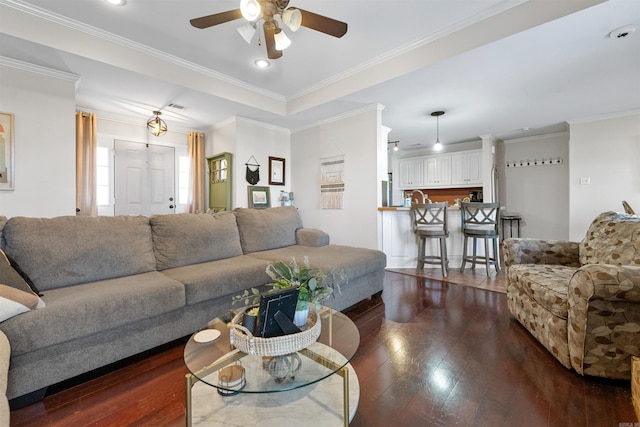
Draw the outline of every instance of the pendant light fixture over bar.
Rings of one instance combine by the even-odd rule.
[[[441,151],[443,148],[443,146],[439,139],[439,118],[440,116],[445,114],[445,112],[443,111],[436,111],[431,113],[431,116],[435,116],[437,121],[437,136],[436,141],[433,146],[433,150],[436,151]]]
[[[154,111],[155,117],[151,119],[147,122],[147,126],[151,133],[155,136],[159,136],[163,135],[168,131],[167,126],[165,121],[160,118],[161,112],[159,111]]]

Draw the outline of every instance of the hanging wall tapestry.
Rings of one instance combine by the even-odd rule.
[[[245,162],[246,168],[246,180],[249,184],[253,185],[257,184],[260,180],[259,171],[260,166],[254,156],[252,155],[246,164]],[[249,163],[253,158],[254,163]]]
[[[321,158],[321,204],[323,209],[343,209],[344,183],[344,179],[345,155],[339,155],[337,156]]]

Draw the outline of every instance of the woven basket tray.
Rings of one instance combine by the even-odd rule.
[[[231,321],[228,325],[230,329],[230,340],[232,345],[242,352],[253,355],[268,356],[276,356],[294,353],[311,345],[318,339],[321,331],[321,322],[313,304],[309,304],[309,317],[307,321],[307,329],[302,332],[298,333],[269,338],[254,337],[249,330],[242,326],[243,312],[238,313]]]

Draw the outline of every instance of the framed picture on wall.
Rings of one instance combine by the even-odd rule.
[[[285,158],[270,157],[269,158],[269,185],[285,185]]]
[[[14,190],[14,114],[12,113],[0,112],[0,190]]]
[[[248,186],[248,202],[249,208],[262,209],[270,207],[270,191],[269,187],[259,186]]]

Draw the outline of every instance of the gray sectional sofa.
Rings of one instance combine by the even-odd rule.
[[[41,397],[48,386],[188,335],[202,327],[211,319],[229,311],[232,297],[246,289],[270,283],[265,267],[272,261],[308,257],[312,266],[324,269],[344,269],[349,282],[341,287],[342,293],[327,301],[327,305],[342,310],[382,290],[386,257],[381,251],[329,244],[329,236],[321,231],[304,228],[296,207],[279,207],[263,210],[243,209],[213,214],[187,214],[143,216],[30,218],[24,217],[0,218],[0,246],[37,287],[46,306],[13,317],[0,323],[0,329],[9,339],[11,351],[7,396],[12,399],[22,396]]]

